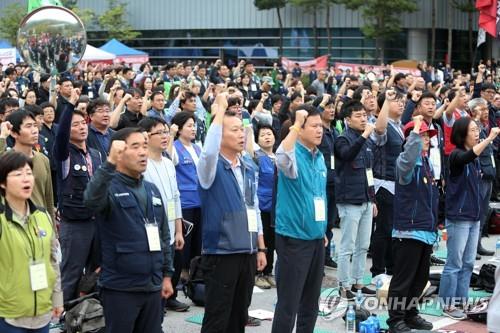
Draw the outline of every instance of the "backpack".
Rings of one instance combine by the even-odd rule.
[[[483,264],[480,270],[479,276],[480,282],[482,287],[486,292],[493,293],[493,292],[495,288],[495,274],[496,266],[491,264]]]
[[[202,267],[202,256],[197,256],[192,259],[190,263],[189,276],[183,288],[184,293],[188,298],[192,300],[195,305],[201,306],[205,306],[205,285]]]
[[[67,306],[72,308],[65,313],[64,320],[64,328],[67,333],[99,333],[104,332],[105,326],[104,314],[102,305],[97,297],[97,293],[93,293],[74,300],[68,303]]]

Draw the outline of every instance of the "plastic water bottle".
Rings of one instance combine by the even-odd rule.
[[[382,280],[380,278],[376,280],[376,295],[378,299],[380,297],[379,293],[380,295],[380,289],[382,288],[383,284]]]
[[[360,309],[363,302],[363,295],[360,289],[358,289],[357,292],[355,300],[356,308],[356,309]]]
[[[355,333],[356,331],[356,314],[354,310],[352,305],[350,305],[346,315],[346,328],[345,332],[348,333]]]
[[[330,256],[333,260],[335,256],[335,244],[333,240],[333,238],[330,242]]]
[[[496,246],[495,257],[499,259],[500,259],[500,237],[498,238],[497,239]]]

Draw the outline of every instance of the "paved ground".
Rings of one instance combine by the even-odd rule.
[[[192,306],[188,312],[182,313],[178,313],[168,312],[163,325],[164,332],[189,333],[200,332],[201,325],[190,323],[185,321],[186,319],[197,315],[199,316],[203,314],[203,307]],[[254,293],[252,303],[250,310],[261,309],[272,311],[274,310],[274,303],[276,299],[276,290],[266,290],[261,293]],[[316,325],[317,328],[316,333],[344,332],[344,322],[341,318],[337,319],[327,319],[319,316]],[[434,323],[436,329],[454,323],[450,318],[423,315],[426,319]],[[335,287],[336,281],[337,270],[327,270],[323,285],[324,288]],[[251,327],[247,328],[246,332],[251,333],[267,333],[271,331],[271,321],[263,321],[261,327]],[[484,246],[489,249],[494,249],[497,237],[497,235],[493,235],[488,238],[483,239]],[[492,257],[483,257],[483,259],[475,264],[479,267],[484,263],[488,261]],[[338,243],[339,235],[338,229],[334,229],[334,238]],[[369,267],[372,267],[370,258],[367,263],[367,267],[366,272],[369,272]],[[179,300],[186,302],[191,302],[184,298],[180,292]],[[474,329],[469,333],[480,333],[481,329]],[[381,315],[386,314],[386,311],[372,311]],[[445,245],[443,242],[439,248],[445,249]],[[439,267],[432,267],[432,269],[439,269]],[[486,327],[483,331],[486,332]]]

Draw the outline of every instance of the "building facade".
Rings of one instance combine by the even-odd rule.
[[[126,41],[127,45],[147,52],[152,62],[158,64],[181,59],[209,59],[222,58],[230,62],[235,62],[240,58],[251,58],[261,60],[261,64],[272,65],[278,56],[279,36],[279,28],[276,10],[259,11],[250,0],[144,0],[138,1],[120,0],[127,5],[127,19],[135,30],[140,31],[141,35],[133,41]],[[325,9],[317,12],[317,35],[313,33],[313,15],[306,13],[300,8],[288,5],[280,11],[283,23],[283,56],[298,60],[309,59],[313,57],[328,54],[328,41]],[[330,28],[332,39],[331,61],[355,63],[375,63],[375,41],[364,37],[360,29],[365,24],[360,11],[351,11],[340,5],[332,5],[330,9]],[[431,50],[432,0],[415,0],[419,9],[416,12],[402,15],[402,32],[386,44],[385,58],[387,62],[404,59],[429,60]],[[436,0],[436,62],[444,62],[447,58],[448,27],[453,31],[453,51],[451,57],[454,66],[462,67],[470,62],[472,57],[468,48],[469,24],[473,31],[473,41],[475,49],[477,30],[477,12],[470,21],[467,14],[448,6],[448,0]],[[98,15],[107,9],[108,2],[104,0],[78,0],[78,7],[91,9]],[[89,42],[96,47],[106,42],[106,35],[96,27],[87,27]],[[488,50],[493,50],[493,57],[500,57],[500,46],[497,40]],[[19,1],[11,0],[0,0],[0,8],[6,4]],[[484,50],[478,56],[478,60],[488,53]]]

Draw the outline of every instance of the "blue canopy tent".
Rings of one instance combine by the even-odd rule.
[[[141,64],[148,61],[149,57],[147,53],[131,48],[115,39],[112,39],[99,48],[102,50],[110,53],[116,55],[115,62],[123,62],[137,64]]]

